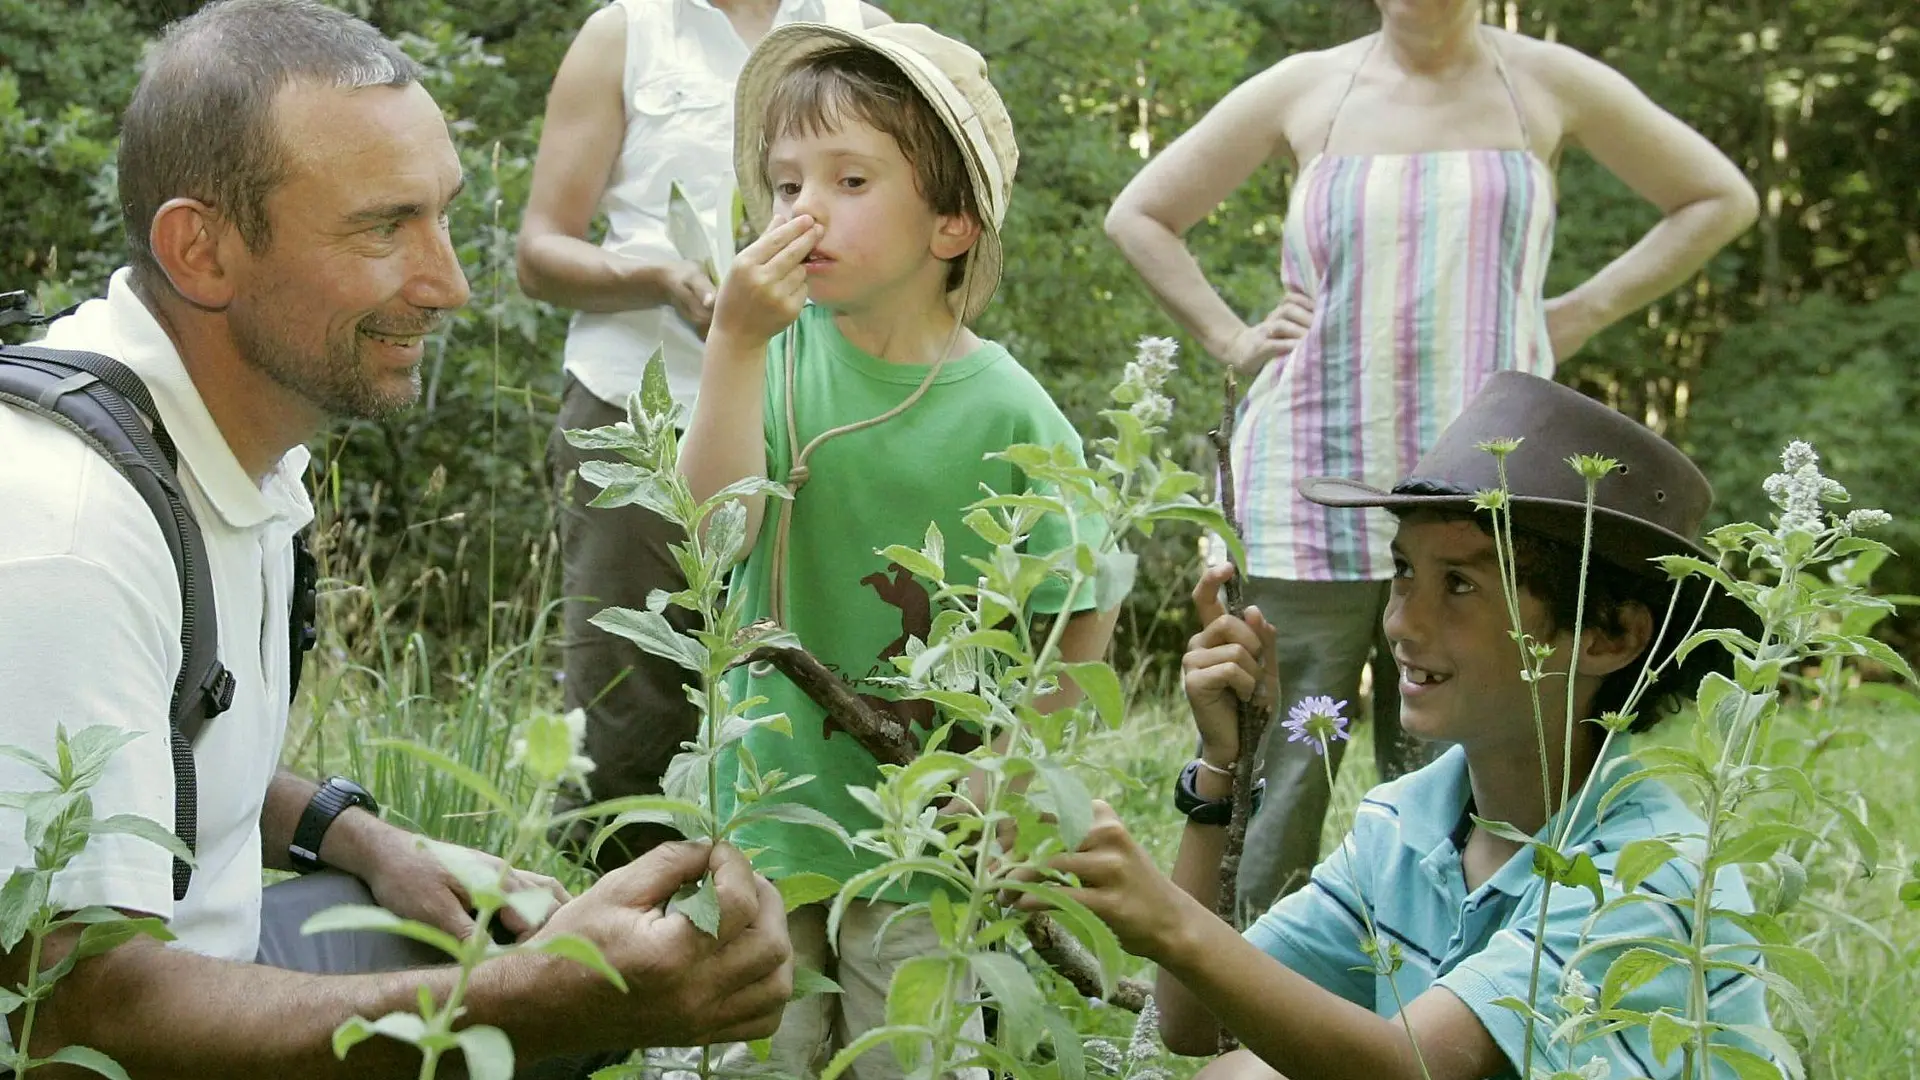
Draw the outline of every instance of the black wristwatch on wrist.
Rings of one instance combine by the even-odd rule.
[[[356,783],[343,777],[334,776],[328,778],[316,792],[305,809],[297,825],[288,851],[292,866],[301,873],[310,873],[325,868],[318,853],[325,835],[336,818],[349,807],[358,806],[378,815],[378,804],[368,791]]]
[[[1231,821],[1232,798],[1206,799],[1197,793],[1196,780],[1201,764],[1199,758],[1189,762],[1179,775],[1174,792],[1174,808],[1195,824],[1214,826],[1226,826]],[[1262,804],[1266,782],[1263,778],[1256,780],[1253,790],[1251,812],[1257,812]]]

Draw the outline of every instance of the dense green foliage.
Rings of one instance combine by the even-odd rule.
[[[1689,287],[1597,338],[1562,367],[1562,378],[1647,419],[1697,455],[1736,516],[1754,516],[1757,483],[1787,436],[1815,439],[1864,503],[1911,515],[1916,485],[1901,478],[1920,441],[1904,420],[1920,402],[1920,186],[1914,184],[1920,44],[1908,0],[1616,0],[1519,0],[1490,6],[1490,18],[1598,54],[1731,154],[1762,191],[1763,219]],[[387,423],[343,426],[317,451],[325,516],[353,524],[372,580],[433,586],[404,593],[428,627],[478,626],[487,602],[524,588],[528,551],[545,546],[550,522],[542,455],[557,394],[565,315],[518,294],[510,258],[550,76],[592,2],[348,0],[435,69],[432,91],[454,119],[470,179],[454,224],[476,299],[430,357],[422,406]],[[896,17],[926,21],[975,43],[989,58],[1023,144],[1019,186],[1008,227],[1006,285],[981,329],[1005,342],[1085,422],[1140,334],[1172,330],[1101,232],[1105,208],[1147,153],[1164,146],[1247,73],[1289,52],[1330,44],[1369,29],[1365,0],[888,0]],[[0,0],[0,288],[34,288],[51,308],[96,292],[125,247],[113,200],[113,120],[132,87],[140,43],[193,0]],[[1275,301],[1275,247],[1288,177],[1269,168],[1222,206],[1191,238],[1200,260],[1238,309],[1254,314]],[[1632,244],[1655,213],[1577,150],[1565,156],[1551,290],[1568,287]],[[1137,657],[1172,646],[1192,537],[1171,536],[1148,553],[1122,643]],[[1192,359],[1178,377],[1173,435],[1185,459],[1204,467],[1205,433],[1219,411],[1214,367]],[[1896,592],[1920,592],[1912,560],[1895,560],[1879,581]],[[1892,537],[1904,551],[1920,550],[1912,528]]]

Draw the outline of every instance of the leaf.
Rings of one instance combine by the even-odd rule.
[[[17,867],[0,889],[0,952],[11,952],[24,938],[32,921],[46,902],[52,872]]]
[[[1663,1010],[1653,1014],[1651,1021],[1647,1026],[1652,1049],[1655,1057],[1656,1064],[1664,1062],[1692,1037],[1694,1028],[1690,1022],[1670,1012]]]
[[[517,890],[507,894],[505,898],[506,906],[511,909],[530,926],[541,926],[558,906],[559,900],[547,889],[538,887]]]
[[[1655,871],[1679,857],[1677,849],[1667,840],[1655,837],[1633,841],[1623,849],[1617,859],[1613,873],[1616,885],[1623,891],[1630,892]]]
[[[344,1060],[352,1047],[376,1035],[381,1035],[416,1046],[425,1032],[425,1022],[419,1015],[403,1012],[394,1012],[372,1022],[357,1016],[350,1018],[335,1029],[332,1040],[333,1050],[337,1058]]]
[[[103,819],[93,819],[74,823],[78,831],[89,836],[112,834],[131,835],[159,846],[190,866],[194,865],[194,854],[174,833],[143,816],[135,814],[119,814]]]
[[[141,737],[145,732],[132,731],[112,725],[91,725],[72,735],[69,740],[69,752],[73,761],[74,789],[90,788],[97,782],[111,756],[121,748]]]
[[[683,914],[700,930],[710,936],[717,937],[721,915],[715,888],[710,877],[702,879],[694,888],[683,887],[669,903],[669,909]]]
[[[829,833],[851,848],[851,840],[844,826],[820,810],[802,803],[787,801],[762,801],[740,809],[729,822],[729,829],[753,820],[768,819],[820,829]]]
[[[1085,1050],[1081,1036],[1067,1016],[1058,1008],[1049,1005],[1044,1011],[1044,1019],[1059,1070],[1059,1080],[1086,1080]]]
[[[1632,948],[1621,954],[1609,964],[1603,983],[1599,1000],[1602,1009],[1612,1009],[1628,994],[1646,984],[1669,968],[1680,962],[1676,957],[1647,948]]]
[[[1126,706],[1124,692],[1118,677],[1108,665],[1100,661],[1063,664],[1067,674],[1086,695],[1098,714],[1111,730],[1118,730],[1125,722]]]
[[[666,366],[660,349],[656,347],[645,363],[639,394],[641,409],[649,416],[662,416],[670,412],[674,406],[666,371]]]
[[[998,1005],[1001,1025],[1015,1055],[1029,1057],[1040,1040],[1045,1002],[1030,970],[1017,958],[1002,952],[982,952],[969,955],[968,961],[975,975]]]
[[[876,551],[879,556],[899,565],[917,578],[939,584],[944,582],[944,568],[930,559],[919,551],[910,547],[896,544]]]
[[[1137,576],[1139,559],[1138,555],[1129,551],[1111,550],[1098,554],[1095,582],[1095,609],[1101,611],[1110,611],[1124,601],[1131,593]]]
[[[1739,1080],[1780,1080],[1780,1069],[1765,1057],[1737,1047],[1714,1041],[1709,1046],[1709,1053],[1732,1066]]]
[[[804,997],[820,994],[836,994],[844,992],[839,984],[821,972],[812,968],[797,965],[794,972],[793,992],[789,1000],[798,1000]]]
[[[1571,887],[1584,887],[1592,894],[1596,907],[1605,903],[1605,893],[1597,867],[1588,853],[1581,852],[1572,857],[1559,878],[1560,884]]]
[[[88,1047],[71,1045],[60,1048],[46,1058],[37,1060],[34,1064],[65,1064],[87,1069],[99,1075],[118,1080],[130,1080],[129,1074],[108,1055]]]
[[[773,882],[776,889],[782,896],[784,908],[789,913],[805,905],[823,901],[838,894],[841,884],[834,879],[819,873],[804,872],[783,877]]]
[[[745,542],[748,511],[746,504],[740,501],[727,501],[713,510],[705,520],[704,550],[711,565],[723,570],[737,562]]]
[[[574,961],[598,973],[622,993],[629,993],[627,981],[605,958],[600,949],[589,940],[574,934],[561,934],[530,943],[526,948]]]
[[[854,1060],[863,1054],[884,1044],[892,1044],[906,1040],[922,1040],[927,1038],[928,1032],[919,1028],[888,1025],[868,1030],[835,1054],[820,1075],[819,1080],[834,1080],[848,1070]]]
[[[627,820],[664,822],[679,814],[698,816],[702,812],[698,804],[655,794],[614,798],[553,815],[552,824],[558,827],[579,820],[633,815]]]
[[[602,610],[589,620],[592,625],[631,641],[645,652],[674,662],[695,673],[704,673],[708,659],[707,650],[694,639],[675,630],[660,613],[615,607]]]
[[[1848,833],[1859,855],[1861,865],[1868,875],[1872,874],[1879,861],[1879,842],[1875,834],[1852,808],[1835,798],[1823,798],[1822,802],[1835,813]]]
[[[910,958],[896,968],[887,990],[886,1017],[888,1026],[932,1027],[937,1019],[940,1005],[949,1000],[956,986],[954,961],[943,955],[923,955]]]
[[[1508,823],[1488,820],[1472,814],[1471,819],[1476,827],[1484,831],[1519,844],[1531,846],[1535,843],[1534,837],[1527,835]]]
[[[506,819],[515,820],[519,816],[513,805],[495,785],[471,767],[437,750],[408,740],[396,738],[375,738],[371,746],[381,750],[390,750],[412,758],[449,777],[479,797]]]
[[[474,1025],[462,1029],[454,1036],[464,1056],[470,1080],[512,1080],[515,1061],[515,1057],[511,1042],[505,1032],[498,1028],[485,1025]]]
[[[312,915],[301,925],[300,932],[305,935],[344,931],[380,932],[396,934],[432,946],[457,959],[461,953],[460,944],[451,934],[432,926],[404,919],[385,909],[374,905],[349,904],[332,907]]]
[[[670,183],[668,207],[668,238],[681,258],[700,265],[713,284],[718,284],[719,277],[710,237],[698,214],[678,181]]]
[[[1805,1074],[1804,1064],[1792,1045],[1777,1031],[1770,1027],[1742,1024],[1726,1024],[1724,1030],[1741,1036],[1761,1047],[1779,1063],[1793,1080],[1800,1080]]]
[[[23,748],[0,742],[0,755],[13,758],[27,764],[57,785],[61,783],[63,779],[58,768],[48,762],[43,758]]]
[[[713,494],[700,506],[700,513],[704,515],[723,502],[732,499],[759,497],[790,498],[790,493],[785,484],[757,475],[744,477],[729,484]]]
[[[1717,845],[1708,857],[1707,866],[1709,872],[1723,866],[1768,862],[1781,846],[1796,839],[1817,843],[1817,839],[1808,829],[1783,822],[1762,822]]]
[[[1062,841],[1070,852],[1078,850],[1091,827],[1093,814],[1092,798],[1083,782],[1069,768],[1058,761],[1050,758],[1038,760],[1035,764],[1050,796],[1051,810],[1056,816]]]

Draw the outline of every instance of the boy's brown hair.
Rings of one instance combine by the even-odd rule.
[[[767,102],[765,131],[768,146],[777,137],[796,135],[818,135],[840,130],[849,122],[861,122],[892,137],[913,169],[917,191],[933,212],[944,216],[963,215],[979,223],[981,217],[961,150],[932,107],[896,64],[868,49],[835,46],[803,59],[777,84]],[[961,283],[966,256],[951,260],[946,288],[951,291]],[[761,148],[761,173],[765,177],[767,146]]]

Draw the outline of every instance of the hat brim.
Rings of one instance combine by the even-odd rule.
[[[1625,514],[1597,506],[1593,509],[1592,556],[1651,579],[1666,579],[1666,571],[1653,560],[1670,555],[1689,555],[1713,564],[1717,558],[1697,541]],[[1380,508],[1401,514],[1423,509],[1477,512],[1473,495],[1397,493],[1341,477],[1308,477],[1297,482],[1297,492],[1310,501],[1327,506],[1346,508]],[[1516,495],[1510,497],[1515,527],[1572,546],[1577,552],[1586,538],[1586,504],[1558,499]],[[1737,599],[1717,590],[1703,612],[1701,628],[1732,628],[1753,635],[1760,625],[1752,610]],[[1676,617],[1690,618],[1702,579],[1693,578],[1694,586],[1684,589]]]
[[[952,85],[919,54],[896,43],[828,24],[790,23],[774,28],[761,41],[742,70],[736,89],[734,134],[734,167],[746,214],[756,233],[765,229],[771,215],[772,193],[765,180],[763,155],[766,142],[766,105],[781,78],[813,55],[837,47],[855,47],[879,55],[898,67],[931,106],[958,147],[965,162],[979,217],[980,235],[968,254],[960,283],[948,294],[962,323],[972,323],[985,311],[997,288],[1004,265],[1004,254],[986,165],[941,84]]]

